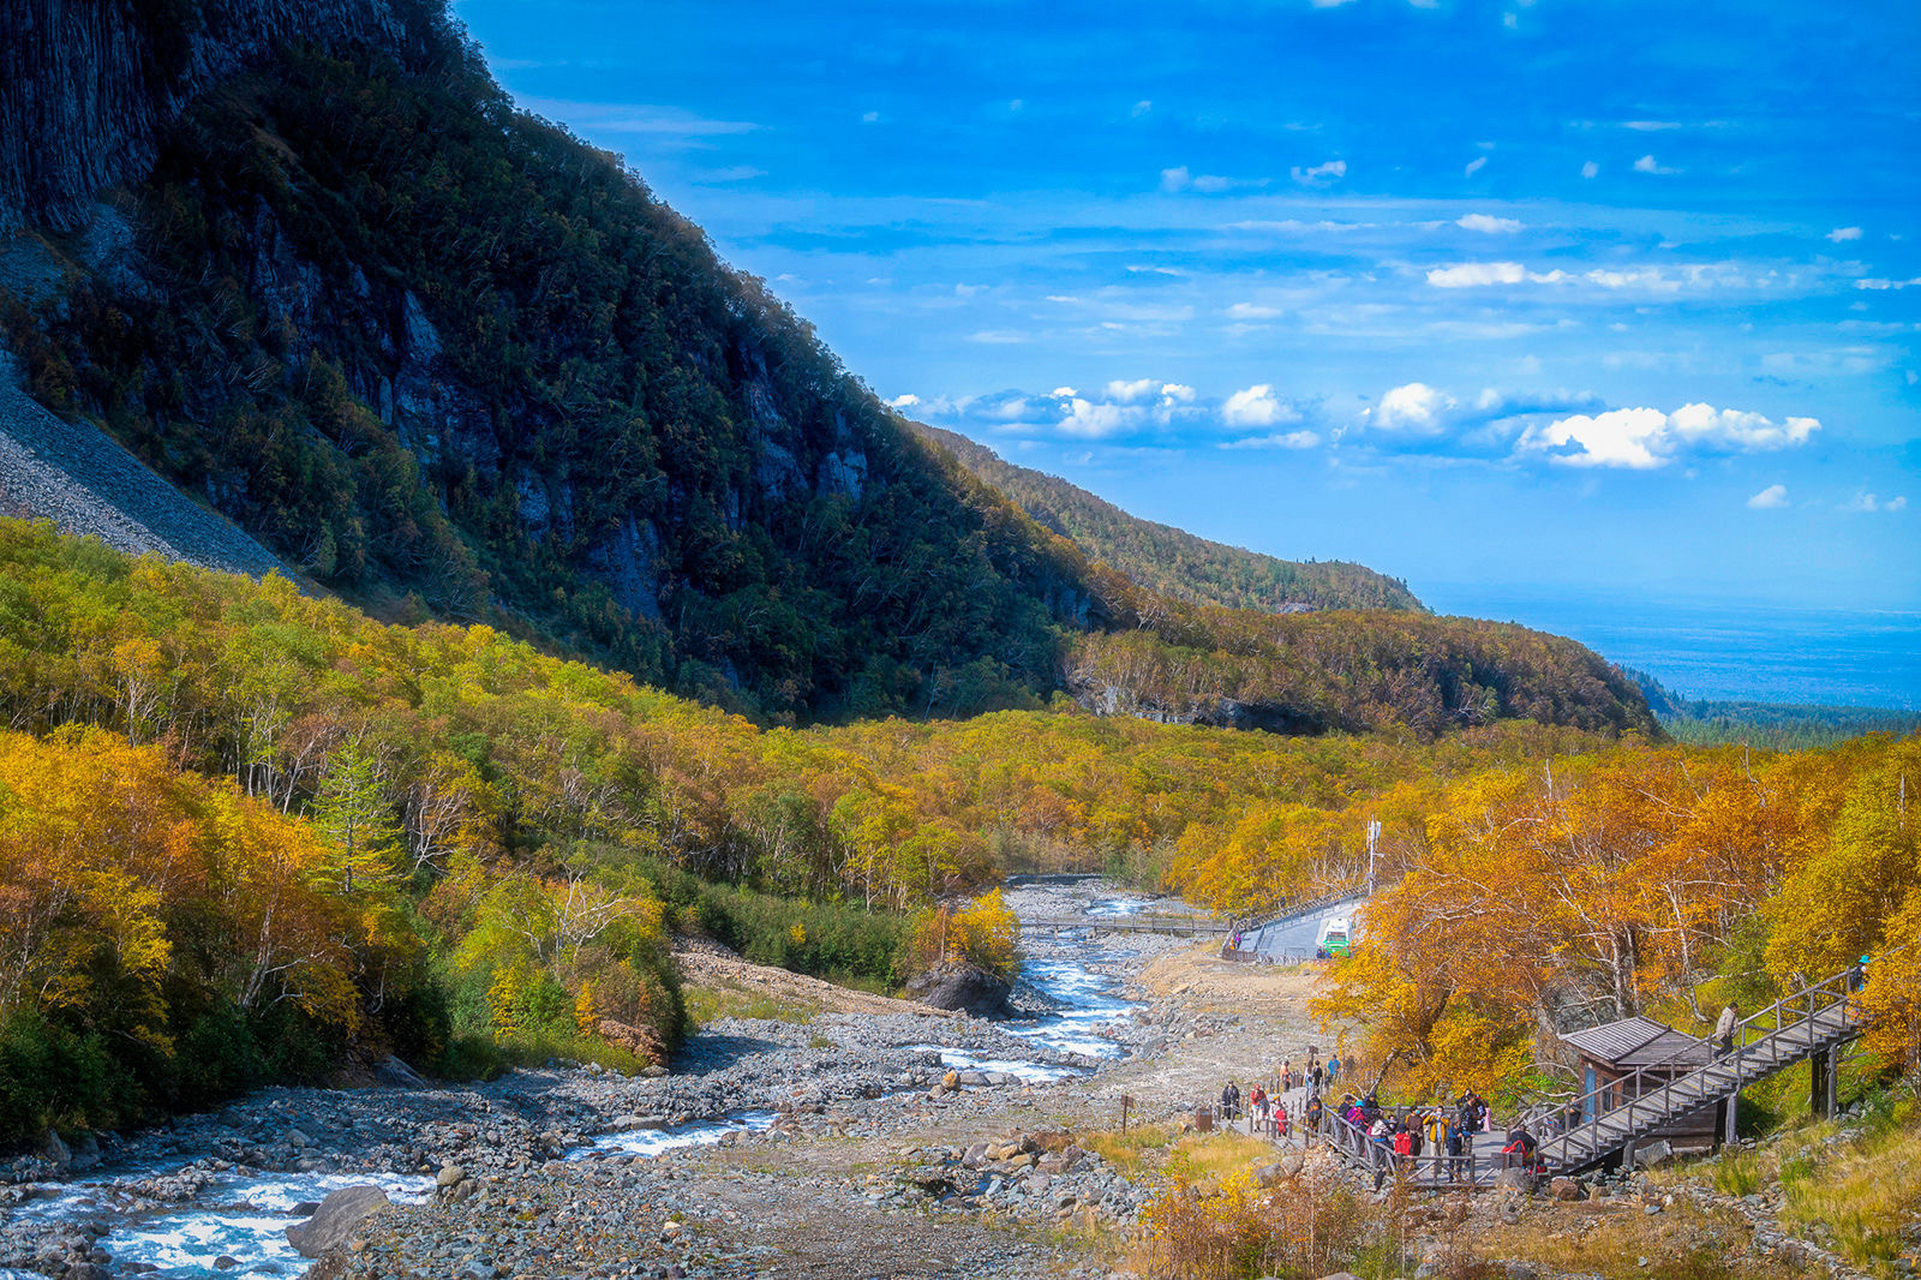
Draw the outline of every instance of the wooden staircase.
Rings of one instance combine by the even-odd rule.
[[[1748,1085],[1857,1037],[1868,1020],[1856,989],[1860,977],[1852,968],[1794,994],[1736,1024],[1733,1051],[1683,1073],[1679,1068],[1686,1058],[1699,1058],[1695,1045],[1574,1100],[1569,1106],[1592,1118],[1563,1134],[1541,1141],[1538,1161],[1554,1174],[1576,1174],[1601,1165],[1639,1140],[1727,1098]],[[1872,958],[1869,972],[1908,948],[1902,947]],[[1695,1043],[1714,1053],[1714,1046],[1704,1038]]]

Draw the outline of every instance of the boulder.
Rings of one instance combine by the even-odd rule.
[[[326,1196],[310,1220],[286,1228],[287,1239],[302,1256],[315,1259],[334,1246],[344,1244],[362,1220],[391,1203],[382,1188],[370,1185],[356,1185],[335,1191]]]
[[[296,1128],[288,1130],[284,1137],[284,1141],[293,1147],[302,1148],[314,1145],[314,1140],[302,1130]]]
[[[1673,1148],[1666,1139],[1642,1143],[1636,1146],[1634,1154],[1634,1163],[1640,1168],[1654,1168],[1666,1162],[1673,1157]]]
[[[1584,1198],[1583,1187],[1574,1179],[1563,1176],[1554,1177],[1550,1185],[1550,1194],[1556,1201],[1578,1201]]]
[[[56,1131],[48,1129],[43,1147],[43,1155],[60,1172],[65,1174],[72,1166],[72,1154],[66,1143],[62,1140]]]
[[[437,1177],[437,1186],[442,1189],[450,1188],[465,1179],[466,1173],[462,1167],[452,1164],[448,1164],[441,1169]]]
[[[426,1081],[407,1064],[396,1056],[390,1055],[374,1066],[372,1074],[377,1083],[392,1088],[414,1089],[426,1087]]]
[[[1011,985],[1008,981],[978,966],[965,962],[951,962],[922,973],[907,984],[907,992],[913,999],[936,1008],[966,1012],[981,1017],[1005,1017]]]
[[[961,1086],[961,1079],[959,1073],[954,1070],[949,1070],[942,1076],[941,1086],[948,1091],[957,1091]]]
[[[1524,1194],[1532,1194],[1534,1179],[1532,1172],[1523,1168],[1507,1168],[1499,1171],[1496,1177],[1494,1185],[1497,1190],[1510,1190]]]

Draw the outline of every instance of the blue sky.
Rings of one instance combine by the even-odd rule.
[[[624,156],[658,194],[707,229],[724,258],[767,279],[885,399],[1153,518],[1282,556],[1355,559],[1406,579],[1430,604],[1470,613],[1516,597],[1921,609],[1921,22],[1913,5],[1251,0],[1184,3],[621,3],[458,0],[498,77],[523,105]]]

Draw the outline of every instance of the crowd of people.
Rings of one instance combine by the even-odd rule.
[[[1351,1067],[1333,1053],[1323,1062],[1311,1046],[1300,1069],[1288,1058],[1271,1078],[1251,1082],[1244,1095],[1238,1081],[1228,1080],[1219,1098],[1218,1115],[1223,1124],[1246,1123],[1248,1133],[1311,1143],[1318,1137],[1353,1145],[1364,1142],[1378,1148],[1383,1158],[1374,1163],[1380,1180],[1395,1170],[1451,1181],[1473,1180],[1476,1165],[1475,1136],[1499,1132],[1487,1100],[1472,1090],[1463,1091],[1453,1102],[1426,1106],[1383,1106],[1372,1092],[1341,1091],[1337,1102],[1332,1087]],[[1539,1141],[1523,1124],[1506,1131],[1496,1167],[1536,1169],[1539,1163]],[[1550,1120],[1550,1129],[1577,1122],[1558,1115]],[[1330,1127],[1330,1113],[1342,1128]]]

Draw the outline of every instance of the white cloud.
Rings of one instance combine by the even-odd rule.
[[[1860,240],[1863,235],[1862,227],[1854,226],[1838,227],[1829,232],[1826,238],[1835,243]]]
[[[1485,155],[1469,161],[1464,167],[1464,176],[1471,176],[1487,165],[1488,159]]]
[[[1078,395],[1078,391],[1074,387],[1063,385],[1055,388],[1049,395],[1055,398],[1072,398]]]
[[[1131,429],[1140,424],[1142,415],[1139,409],[1117,404],[1091,402],[1078,396],[1069,402],[1066,414],[1059,425],[1061,431],[1070,435],[1095,438],[1107,436]]]
[[[1456,220],[1456,225],[1464,229],[1491,234],[1520,232],[1524,226],[1519,220],[1497,217],[1480,213],[1469,213]]]
[[[1587,179],[1593,179],[1599,174],[1599,165],[1590,159],[1582,164],[1581,173],[1582,178]]]
[[[967,336],[967,341],[989,345],[1015,345],[1028,341],[1029,335],[1023,332],[1010,330],[981,330]]]
[[[875,110],[869,110],[861,115],[861,120],[865,123],[877,123],[880,119],[880,113]]]
[[[1221,416],[1228,425],[1243,427],[1262,427],[1297,421],[1299,417],[1298,411],[1275,396],[1270,384],[1257,384],[1231,394],[1222,406]]]
[[[1163,406],[1171,408],[1174,404],[1190,403],[1195,399],[1196,393],[1193,387],[1182,384],[1167,383],[1160,388]]]
[[[1633,131],[1648,132],[1668,131],[1680,128],[1679,122],[1643,120],[1623,121],[1623,127]]]
[[[1453,398],[1422,382],[1412,382],[1389,390],[1369,412],[1370,424],[1381,429],[1422,433],[1436,430],[1440,427],[1442,415],[1456,404]]]
[[[1804,444],[1821,425],[1815,418],[1789,417],[1779,425],[1759,413],[1721,409],[1693,402],[1671,413],[1645,407],[1612,410],[1593,415],[1581,414],[1528,428],[1516,445],[1520,451],[1550,454],[1555,462],[1573,466],[1613,467],[1646,470],[1667,466],[1684,448],[1695,447],[1732,452],[1769,451]]]
[[[1237,180],[1222,175],[1208,174],[1194,174],[1186,165],[1174,168],[1162,169],[1160,177],[1160,190],[1171,194],[1189,190],[1209,194],[1224,192],[1238,186],[1263,186],[1267,180]]]
[[[1768,288],[1781,283],[1772,275],[1753,276],[1731,263],[1705,263],[1663,267],[1597,268],[1577,274],[1555,268],[1544,272],[1530,271],[1516,261],[1460,263],[1426,270],[1426,282],[1435,287],[1456,288],[1522,284],[1559,285],[1581,282],[1612,290],[1641,289],[1658,293],[1676,293],[1687,287]],[[1891,282],[1855,281],[1857,288],[1889,287]],[[1905,287],[1897,282],[1891,287]]]
[[[1156,380],[1147,378],[1129,381],[1117,380],[1111,381],[1106,385],[1105,392],[1107,399],[1123,403],[1131,403],[1153,394],[1157,386]]]
[[[1298,430],[1292,432],[1264,435],[1223,442],[1219,448],[1232,450],[1253,449],[1278,449],[1299,450],[1313,448],[1321,442],[1321,438],[1316,432],[1308,430]]]
[[[1281,308],[1245,302],[1230,305],[1225,314],[1232,319],[1246,321],[1255,321],[1275,318],[1284,313]]]
[[[1347,167],[1344,160],[1334,159],[1308,168],[1296,167],[1291,168],[1291,175],[1294,181],[1303,185],[1323,185],[1344,177]]]
[[[1785,508],[1790,505],[1787,496],[1787,490],[1785,484],[1775,483],[1756,493],[1747,500],[1746,504],[1750,509],[1763,510]]]
[[[1905,510],[1908,501],[1904,495],[1894,497],[1883,502],[1872,492],[1863,492],[1840,508],[1844,511],[1869,513],[1878,512],[1896,513]]]
[[[1653,154],[1649,152],[1636,160],[1632,167],[1635,172],[1649,174],[1666,175],[1678,173],[1679,169],[1660,165]]]
[[[897,409],[904,409],[916,406],[921,403],[921,399],[918,395],[911,393],[904,393],[888,401],[889,405]]]
[[[1444,268],[1429,269],[1426,273],[1426,281],[1435,287],[1454,288],[1519,283],[1525,279],[1527,274],[1522,264],[1515,262],[1492,262],[1488,263],[1464,263]]]
[[[1137,119],[1150,113],[1153,105],[1151,100],[1143,99],[1136,102],[1131,110],[1131,115]]]
[[[1921,286],[1921,276],[1905,280],[1896,280],[1881,278],[1869,278],[1859,279],[1854,282],[1854,287],[1858,290],[1882,291],[1891,290],[1900,290],[1915,286]]]

